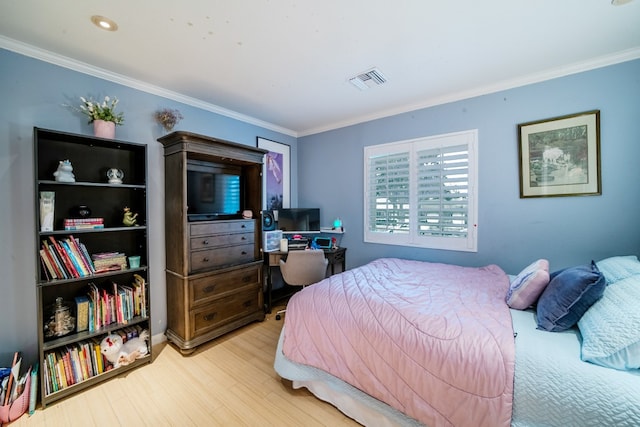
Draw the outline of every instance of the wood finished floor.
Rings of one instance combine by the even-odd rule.
[[[184,356],[167,342],[154,346],[154,362],[127,373],[36,411],[32,416],[25,415],[8,425],[12,427],[33,426],[280,426],[358,426],[359,424],[345,416],[331,405],[316,398],[305,389],[293,390],[289,382],[281,379],[273,369],[275,350],[282,323],[275,320],[275,306],[264,322],[256,322],[199,347],[191,356]]]

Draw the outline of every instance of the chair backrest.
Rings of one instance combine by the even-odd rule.
[[[327,269],[328,262],[322,250],[293,250],[288,253],[286,261],[280,259],[280,269],[284,280],[287,284],[296,286],[313,284],[325,278]]]

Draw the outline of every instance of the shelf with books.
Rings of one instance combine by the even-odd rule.
[[[42,368],[40,381],[41,401],[43,406],[107,379],[121,372],[151,362],[151,345],[129,364],[107,371],[97,369],[97,344],[110,335],[121,336],[128,330],[145,331],[145,336],[151,336],[150,286],[148,262],[147,189],[147,148],[145,144],[102,139],[44,129],[34,128],[35,177],[37,268],[39,363]],[[67,374],[72,366],[68,352],[91,345],[94,352],[93,375],[72,376],[54,386],[55,374],[52,369],[64,368]],[[60,163],[66,160],[73,166],[74,182],[58,182],[54,175]],[[124,172],[123,184],[108,183],[107,171],[115,168]],[[123,223],[124,213],[128,210],[137,215],[134,225]],[[140,257],[132,269],[126,259],[131,256]],[[104,258],[105,254],[113,254],[113,258]]]
[[[64,351],[48,353],[45,359],[45,364],[41,374],[44,387],[43,392],[49,400],[57,400],[117,375],[123,371],[133,369],[144,364],[151,362],[151,355],[147,354],[128,365],[114,368],[101,356],[97,355],[94,348],[94,353],[90,354],[90,360],[86,355],[81,359],[79,350],[75,351],[73,347],[83,349],[83,345],[72,346]],[[89,343],[95,346],[95,341]],[[92,372],[88,371],[91,365]]]

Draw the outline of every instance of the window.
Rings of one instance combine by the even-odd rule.
[[[477,251],[477,130],[462,132],[365,147],[364,151],[365,171],[365,242],[473,252]]]

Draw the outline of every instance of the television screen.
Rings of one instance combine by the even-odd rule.
[[[291,208],[289,209],[278,209],[278,228],[288,234],[297,234],[320,233],[320,208]]]
[[[208,219],[214,219],[222,217],[229,217],[238,215],[241,210],[241,189],[240,176],[234,174],[218,172],[210,172],[194,170],[187,170],[187,201],[188,207],[187,212],[189,220]]]

